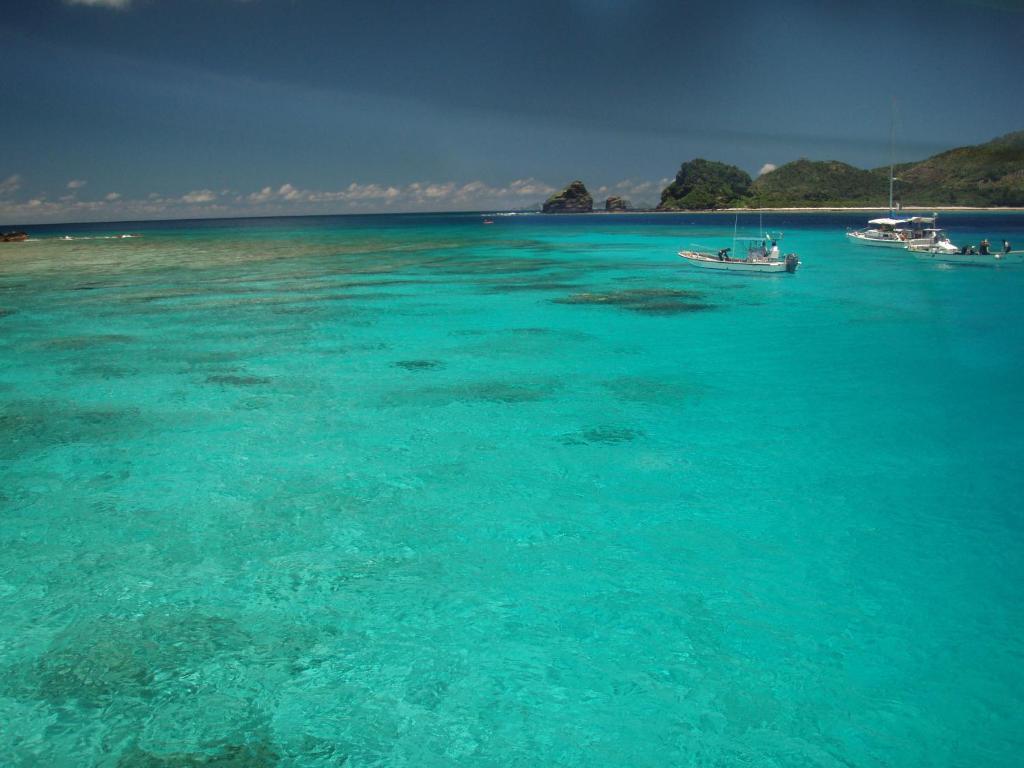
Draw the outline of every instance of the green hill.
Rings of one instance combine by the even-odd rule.
[[[683,163],[673,182],[663,190],[657,210],[705,210],[741,204],[750,189],[751,181],[750,176],[738,167],[718,162],[698,158],[691,161]]]
[[[888,204],[888,166],[866,171],[838,161],[795,160],[764,174],[752,182],[747,174],[735,166],[696,158],[682,166],[674,181],[663,192],[659,210],[702,210],[730,207],[884,206]],[[919,162],[905,163],[896,167],[895,201],[905,206],[1024,206],[1024,130],[998,138],[984,144],[953,149]]]
[[[888,180],[870,171],[860,169],[838,161],[813,161],[801,159],[786,164],[760,176],[751,185],[751,203],[762,206],[817,206],[839,204],[873,205],[887,202],[888,190]]]
[[[1024,206],[1024,131],[1009,134],[980,145],[956,148],[936,155],[921,162],[901,165],[897,171],[896,199],[908,205]],[[878,173],[887,173],[887,169],[878,169]]]

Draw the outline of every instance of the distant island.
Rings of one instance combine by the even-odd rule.
[[[838,161],[796,160],[764,173],[755,180],[738,166],[697,158],[682,164],[673,181],[663,191],[655,211],[704,211],[739,208],[885,207],[888,203],[889,166],[866,170]],[[952,149],[919,162],[903,163],[895,167],[895,199],[900,206],[927,207],[957,206],[970,207],[1024,207],[1024,130],[1006,135],[983,144]],[[543,212],[592,212],[593,202],[582,181],[575,181],[543,203]],[[607,211],[624,210],[612,197],[606,203]]]
[[[545,201],[542,208],[543,213],[588,213],[593,211],[593,199],[582,181],[577,180],[572,182],[560,191],[554,194]]]

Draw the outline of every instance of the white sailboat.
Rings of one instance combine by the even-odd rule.
[[[894,218],[895,119],[891,123],[888,216],[869,220],[866,228],[846,232],[847,237],[852,241],[864,245],[897,248],[908,248],[908,246],[930,246],[935,244],[935,233],[941,231],[936,229],[937,215]]]
[[[911,219],[898,219],[892,218],[890,213],[890,217],[869,220],[867,229],[849,231],[845,234],[853,241],[865,245],[900,248],[904,248],[911,236],[909,229],[911,225]]]
[[[847,237],[864,245],[905,248],[911,245],[925,245],[933,243],[934,232],[942,232],[934,227],[937,221],[937,213],[930,216],[915,216],[901,219],[887,218],[872,219],[867,223],[871,226],[865,229],[847,232]]]

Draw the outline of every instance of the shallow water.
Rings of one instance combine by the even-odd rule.
[[[865,217],[777,215],[770,222],[804,261],[796,276],[704,273],[679,262],[678,246],[731,239],[732,216],[498,217],[492,226],[461,215],[285,219],[35,228],[32,240],[0,251],[0,751],[7,765],[554,766],[846,766],[1017,765],[1024,741],[1022,472],[1024,408],[1024,268],[944,267],[844,242],[842,231]],[[955,241],[1006,237],[1024,246],[1024,216],[948,215]],[[142,238],[60,240],[126,232]]]

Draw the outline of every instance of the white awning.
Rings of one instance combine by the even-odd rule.
[[[888,218],[870,219],[868,223],[873,225],[888,226],[894,226],[908,223],[909,220],[899,220]]]

